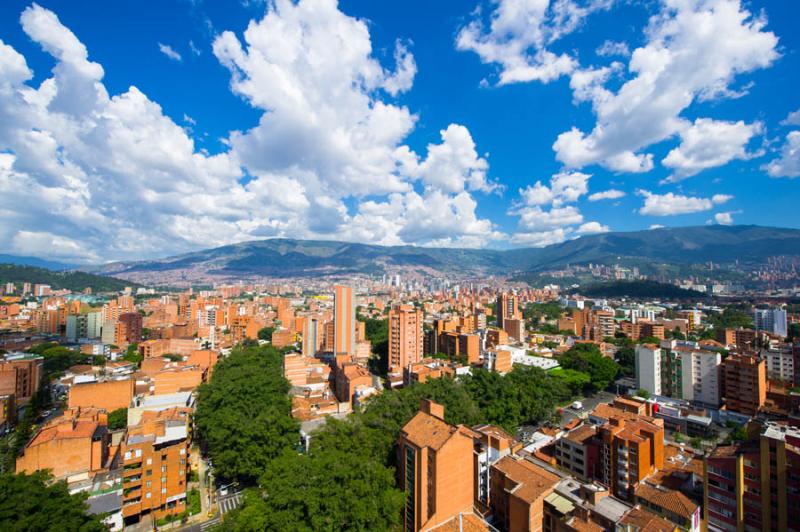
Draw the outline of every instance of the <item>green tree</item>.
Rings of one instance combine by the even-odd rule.
[[[635,349],[629,345],[618,349],[615,355],[617,363],[619,364],[622,375],[629,377],[633,377],[635,374]]]
[[[117,430],[122,429],[127,427],[127,408],[121,408],[113,411],[108,414],[108,428],[111,430]]]
[[[285,449],[295,446],[299,441],[298,424],[291,416],[291,401],[288,395],[289,385],[282,372],[283,355],[272,346],[258,347],[239,347],[216,365],[210,384],[202,384],[198,389],[198,403],[195,420],[199,436],[206,445],[214,463],[216,475],[224,480],[237,480],[244,485],[253,485],[271,461]]]
[[[107,530],[98,517],[87,515],[88,506],[85,502],[85,495],[71,495],[64,481],[52,483],[50,475],[45,472],[36,472],[30,475],[24,474],[0,474],[0,530],[15,532],[58,530],[69,530],[89,532]]]
[[[619,372],[619,365],[613,360],[602,355],[597,345],[586,343],[584,344],[577,344],[558,358],[560,365],[565,369],[571,369],[589,374],[593,390],[602,390],[608,387],[616,378]]]
[[[576,396],[582,393],[591,386],[591,378],[589,374],[571,369],[555,368],[550,373],[562,380],[564,384],[568,387],[572,395]]]
[[[649,399],[651,395],[649,391],[645,389],[641,388],[636,391],[636,395],[644,399]]]
[[[276,327],[264,327],[258,331],[258,338],[261,340],[270,341],[271,343],[272,337]]]

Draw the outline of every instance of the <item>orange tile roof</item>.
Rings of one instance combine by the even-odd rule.
[[[549,490],[553,488],[560,480],[558,476],[526,460],[517,458],[507,455],[492,466],[504,473],[506,477],[518,484],[512,491],[514,495],[529,503],[533,503],[541,497]]]
[[[43,444],[53,440],[70,439],[91,438],[99,425],[97,422],[89,421],[76,421],[71,430],[59,430],[59,426],[70,423],[69,422],[53,425],[43,428],[31,441],[28,446],[34,446]]]
[[[486,522],[481,518],[472,513],[462,513],[439,525],[429,530],[431,531],[442,532],[487,532],[491,530]]]
[[[596,429],[594,425],[584,424],[570,431],[565,437],[566,438],[571,441],[582,445],[587,440],[592,437],[596,434]]]
[[[403,427],[402,431],[408,441],[420,448],[429,447],[436,450],[441,448],[459,428],[451,425],[429,414],[420,411]]]
[[[645,483],[639,485],[635,491],[637,498],[647,501],[653,505],[660,507],[674,514],[685,518],[689,520],[699,506],[691,501],[682,493],[678,491],[666,489],[658,489]]]
[[[638,506],[625,515],[620,522],[621,524],[630,525],[640,532],[672,532],[678,529],[676,526],[668,521]]]

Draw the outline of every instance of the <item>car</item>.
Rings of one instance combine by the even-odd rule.
[[[224,496],[223,497],[228,495],[228,488],[227,486],[220,489],[220,496]]]
[[[583,406],[581,401],[576,401],[572,403],[571,407],[575,410],[580,410],[584,407]]]

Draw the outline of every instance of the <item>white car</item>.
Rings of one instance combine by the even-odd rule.
[[[571,407],[575,410],[580,410],[584,407],[583,406],[581,401],[576,401],[572,403]]]

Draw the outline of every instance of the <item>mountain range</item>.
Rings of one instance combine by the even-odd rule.
[[[110,263],[82,270],[147,283],[202,282],[269,277],[308,277],[357,273],[378,274],[388,272],[417,271],[435,275],[531,275],[569,265],[631,263],[646,266],[655,263],[682,265],[712,262],[720,264],[758,265],[775,256],[800,256],[800,230],[783,228],[709,225],[696,227],[664,228],[630,232],[613,232],[586,236],[541,248],[521,248],[505,250],[440,248],[409,246],[384,246],[344,242],[299,240],[279,238],[238,243],[161,259]]]

